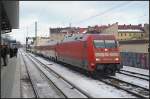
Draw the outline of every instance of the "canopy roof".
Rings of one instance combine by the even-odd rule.
[[[11,1],[4,0],[0,1],[0,6],[1,6],[0,10],[1,14],[1,27],[2,25],[1,29],[5,32],[2,33],[6,33],[11,32],[12,29],[18,29],[19,27],[19,1]]]

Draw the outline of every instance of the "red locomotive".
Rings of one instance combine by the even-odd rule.
[[[108,74],[115,75],[115,72],[120,70],[121,67],[122,69],[120,53],[118,43],[114,35],[104,34],[73,34],[71,35],[67,35],[62,42],[58,43],[54,43],[50,45],[37,46],[36,49],[38,52],[39,53],[43,55],[53,59],[57,61],[60,61],[65,63],[70,64],[76,67],[81,68],[91,73],[102,73]]]

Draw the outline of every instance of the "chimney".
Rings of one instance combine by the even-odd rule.
[[[51,28],[49,28],[49,37],[51,37]]]
[[[97,26],[99,25],[95,25],[95,28],[99,27]]]
[[[137,25],[141,27],[142,25],[143,24],[139,24]]]

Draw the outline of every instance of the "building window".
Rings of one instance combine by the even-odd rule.
[[[121,35],[122,37],[122,32]]]
[[[143,34],[141,34],[141,37],[143,37]]]
[[[125,35],[126,37],[126,32]]]

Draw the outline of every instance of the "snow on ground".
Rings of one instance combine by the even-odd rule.
[[[123,70],[129,71],[142,74],[147,75],[149,75],[149,70],[137,68],[128,66],[123,66]]]
[[[38,57],[35,58],[37,58],[42,62],[46,64],[51,64],[53,65],[48,65],[48,67],[49,67],[55,71],[59,74],[61,75],[72,83],[81,88],[92,96],[96,98],[131,98],[135,97],[130,94],[122,90],[120,90],[114,87],[108,85],[104,83],[97,80],[92,79],[85,76],[81,74],[74,71],[70,70],[69,69],[58,64],[52,63],[54,62],[47,61],[42,58]]]
[[[58,93],[50,83],[49,85],[49,83],[43,75],[34,65],[27,56],[25,57],[24,55],[25,62],[26,60],[27,70],[29,71],[30,77],[32,81],[33,84],[35,85],[36,91],[38,94],[39,98],[53,98],[51,97],[55,98],[59,98],[64,97],[60,94],[58,94]]]
[[[137,85],[138,85],[145,88],[149,89],[149,82],[141,79],[129,76],[121,74],[116,73],[115,79],[116,78],[117,78],[124,81]]]
[[[138,29],[133,29],[135,30],[131,29],[118,29],[118,32],[142,32],[142,31]]]
[[[137,74],[133,74],[125,71],[121,71],[121,73],[123,73],[135,76],[140,77],[146,79],[150,80],[149,79],[149,77],[143,75]]]

